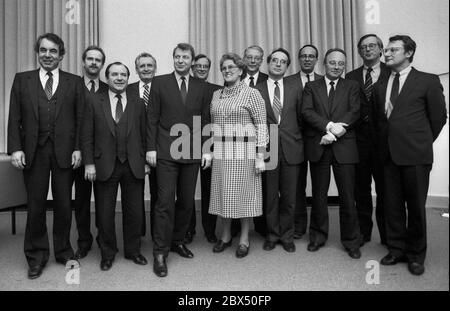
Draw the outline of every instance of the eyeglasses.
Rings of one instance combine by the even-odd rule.
[[[310,54],[304,54],[300,55],[300,58],[303,59],[309,58],[310,59],[315,59],[316,57],[316,55]]]
[[[245,59],[249,61],[254,61],[259,62],[263,59],[260,57],[255,57],[249,56],[245,56]]]
[[[228,71],[234,71],[234,70],[239,68],[238,66],[234,66],[230,65],[231,66],[225,66],[221,67],[221,71],[223,72]]]
[[[285,65],[287,64],[287,60],[281,59],[281,60],[277,58],[273,58],[269,61],[273,64],[275,64],[282,63],[280,64]]]
[[[195,64],[193,67],[197,69],[209,69],[210,67],[209,65]]]
[[[371,50],[375,49],[378,45],[379,44],[371,43],[367,45],[362,45],[358,48],[361,50],[366,50],[368,48]]]
[[[386,55],[389,51],[392,54],[394,54],[401,50],[403,48],[399,47],[395,47],[397,48],[386,48],[385,47],[384,52]]]
[[[339,67],[343,67],[345,66],[345,62],[341,61],[339,62],[333,61],[329,61],[328,64],[332,66],[334,66],[338,65]]]

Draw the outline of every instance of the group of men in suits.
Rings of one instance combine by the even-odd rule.
[[[145,235],[144,178],[148,173],[151,194],[150,219],[153,244],[153,272],[163,278],[168,272],[166,260],[170,250],[186,258],[193,258],[193,254],[186,246],[194,237],[196,223],[194,197],[197,178],[200,169],[202,201],[201,206],[202,224],[207,241],[215,244],[216,217],[208,213],[211,177],[209,166],[211,157],[198,151],[206,137],[199,144],[195,139],[206,124],[210,123],[210,104],[213,92],[222,87],[207,82],[211,61],[205,54],[196,55],[191,45],[182,42],[173,49],[174,72],[156,77],[156,59],[149,53],[138,54],[134,66],[140,80],[128,86],[130,70],[120,62],[109,63],[105,73],[107,84],[100,81],[99,74],[105,63],[105,53],[98,46],[90,46],[83,53],[84,76],[81,78],[57,69],[65,53],[64,43],[56,34],[48,33],[38,37],[35,47],[40,65],[40,69],[16,74],[12,88],[8,128],[8,148],[13,166],[23,170],[28,199],[27,218],[24,249],[29,266],[28,278],[39,278],[49,258],[49,245],[45,220],[46,202],[50,173],[54,205],[54,225],[53,236],[56,261],[63,264],[72,259],[83,259],[93,245],[90,220],[91,190],[94,183],[96,239],[101,251],[101,269],[106,271],[112,267],[117,249],[115,218],[117,190],[121,186],[125,258],[143,266],[148,262],[140,251],[141,236]],[[268,76],[260,71],[264,53],[258,45],[247,47],[243,58],[247,69],[240,80],[260,91],[266,105],[268,125],[276,129],[271,136],[267,171],[263,174],[264,216],[254,219],[256,231],[266,238],[262,248],[270,252],[279,242],[287,252],[295,252],[294,239],[301,238],[307,231],[306,180],[309,161],[312,184],[312,206],[310,218],[308,251],[318,251],[328,239],[327,194],[332,166],[339,194],[341,242],[351,258],[361,258],[360,246],[371,240],[373,207],[371,192],[372,176],[376,187],[376,219],[382,242],[390,250],[380,263],[389,265],[407,261],[410,273],[423,274],[426,249],[426,227],[425,204],[432,161],[432,145],[446,121],[446,109],[441,85],[437,76],[418,71],[410,66],[417,46],[409,36],[391,36],[387,49],[375,34],[367,34],[360,39],[357,46],[364,65],[342,77],[346,64],[346,52],[337,48],[328,50],[324,57],[325,77],[313,72],[320,54],[314,45],[305,45],[297,52],[301,70],[288,78],[284,76],[291,62],[289,52],[282,48],[275,49],[267,58]],[[75,253],[70,245],[71,191],[75,181],[75,213],[78,232],[78,248]],[[195,119],[201,120],[201,127],[196,126]],[[384,53],[386,65],[379,60]]]

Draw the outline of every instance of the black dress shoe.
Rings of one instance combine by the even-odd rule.
[[[316,243],[310,242],[307,247],[307,250],[311,252],[313,252],[318,251],[323,245],[324,247],[324,243]]]
[[[394,265],[400,262],[407,262],[407,260],[406,256],[396,256],[390,253],[389,253],[384,257],[382,258],[381,263],[383,265]]]
[[[409,262],[408,265],[408,270],[414,275],[421,275],[423,274],[425,270],[424,265],[417,262]]]
[[[164,256],[165,255],[159,254],[154,257],[153,270],[155,274],[159,277],[163,277],[167,276],[168,271],[167,268],[166,260]]]
[[[100,265],[100,267],[102,271],[106,271],[110,269],[111,269],[113,263],[113,259],[102,259]]]
[[[352,258],[355,259],[359,259],[361,257],[361,253],[359,248],[355,249],[351,249],[347,251],[348,255]]]
[[[194,233],[189,231],[187,231],[185,236],[184,241],[185,244],[189,244],[192,243],[194,237]]]
[[[28,278],[31,279],[35,279],[41,276],[43,270],[45,265],[37,265],[35,266],[29,267],[28,274]]]
[[[86,257],[89,251],[89,249],[83,249],[81,248],[77,250],[74,256],[74,259],[78,260],[83,258]]]
[[[249,246],[247,246],[243,244],[239,244],[239,245],[236,251],[236,257],[238,258],[242,258],[248,255],[249,250]]]
[[[263,245],[263,249],[267,251],[270,251],[274,249],[276,245],[276,242],[271,241],[267,240],[266,240]]]
[[[137,254],[139,255],[129,256],[125,256],[126,259],[132,260],[135,264],[142,265],[147,265],[147,261],[145,257],[141,254]]]
[[[183,244],[173,244],[170,249],[170,251],[178,253],[181,256],[185,258],[193,258],[194,256],[192,252]]]
[[[214,235],[210,236],[206,236],[207,241],[210,243],[217,243],[218,241],[217,237]]]
[[[298,233],[294,233],[294,237],[293,235],[294,239],[301,239],[303,235],[304,234]]]
[[[293,242],[289,242],[287,243],[282,243],[283,249],[288,252],[291,253],[296,251],[296,247],[294,243]]]
[[[73,257],[69,257],[71,258],[58,258],[57,257],[56,262],[61,264],[63,265],[66,265],[68,261],[76,259]]]
[[[230,247],[232,244],[232,239],[230,239],[230,241],[225,243],[221,240],[220,240],[215,244],[213,248],[213,252],[217,253],[222,252],[228,247]]]

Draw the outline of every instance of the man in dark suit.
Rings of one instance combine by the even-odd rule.
[[[208,213],[209,207],[211,183],[211,167],[200,170],[201,200],[201,213],[202,225],[206,238],[209,243],[217,243],[217,238],[215,234],[217,216]],[[214,92],[222,87],[221,86],[207,82],[208,77],[211,65],[211,61],[205,54],[199,54],[194,57],[194,61],[192,66],[192,70],[194,77],[205,82],[206,83],[207,99],[208,105],[210,103]],[[189,226],[184,240],[186,244],[191,243],[195,234],[196,220],[196,212],[194,207]]]
[[[276,158],[268,162],[267,169],[263,176],[264,193],[266,204],[266,211],[267,234],[263,249],[269,251],[275,248],[277,242],[281,243],[286,252],[295,252],[294,235],[294,215],[295,211],[297,182],[300,166],[304,159],[303,145],[301,129],[301,109],[302,89],[299,85],[292,82],[287,82],[283,77],[290,63],[290,54],[284,49],[280,48],[273,51],[267,58],[269,76],[268,80],[256,86],[266,103],[267,120],[272,140],[277,136],[275,140],[278,143],[269,145],[276,150],[270,150],[276,154]],[[273,126],[278,130],[273,132]]]
[[[299,85],[303,90],[306,84],[306,83],[320,79],[322,76],[316,73],[315,72],[315,67],[318,60],[319,53],[317,48],[313,45],[307,44],[300,48],[298,52],[298,57],[300,65],[300,71],[286,78],[286,81],[292,82],[296,85]],[[306,195],[307,178],[308,168],[308,161],[304,160],[300,165],[300,169],[297,190],[296,206],[295,210],[294,221],[295,228],[294,235],[294,239],[299,239],[306,233],[308,221]],[[307,125],[301,127],[305,133]]]
[[[133,83],[128,86],[128,90],[143,100],[147,112],[150,101],[150,97],[151,83],[156,73],[157,67],[156,59],[149,53],[143,52],[138,55],[135,60],[135,69],[140,79],[138,82]],[[156,168],[150,168],[150,172],[148,177],[150,192],[150,225],[152,240],[154,235],[154,209],[157,199]],[[144,236],[146,232],[146,226],[145,217],[144,218],[142,230],[142,235]],[[143,206],[143,212],[145,216],[145,213],[144,192],[145,182],[142,194]]]
[[[107,92],[97,94],[87,99],[83,125],[82,138],[83,155],[85,159],[85,178],[91,181],[95,180],[97,191],[98,239],[101,252],[101,260],[100,267],[102,271],[109,270],[112,266],[115,256],[118,251],[117,246],[115,227],[115,216],[117,192],[119,184],[121,189],[122,202],[124,249],[125,257],[140,265],[148,264],[145,258],[140,252],[140,244],[141,228],[143,219],[141,194],[143,180],[146,172],[145,165],[145,107],[138,97],[126,91],[129,75],[129,69],[120,62],[110,63],[106,69],[105,74],[109,88]]]
[[[305,151],[311,166],[312,192],[313,202],[311,211],[309,232],[310,240],[307,251],[316,251],[325,244],[328,237],[328,215],[327,196],[330,180],[330,168],[332,165],[340,200],[339,214],[340,222],[341,241],[349,256],[356,259],[361,257],[360,246],[361,240],[357,214],[354,198],[355,166],[358,161],[358,155],[354,125],[359,118],[360,112],[360,88],[357,82],[343,79],[341,76],[345,67],[346,59],[345,51],[338,49],[329,49],[326,54],[324,61],[326,76],[321,79],[307,83],[303,95],[303,102],[302,115],[309,126],[306,132]]]
[[[65,53],[64,42],[54,33],[47,33],[39,37],[35,45],[35,51],[38,55],[40,69],[16,74],[11,92],[8,128],[8,153],[12,155],[11,161],[13,166],[23,171],[28,200],[27,205],[27,219],[24,246],[24,250],[29,267],[28,278],[34,279],[40,276],[49,258],[49,244],[46,223],[46,204],[50,174],[52,182],[52,192],[54,203],[53,245],[56,261],[63,264],[74,257],[74,253],[70,243],[71,211],[71,191],[73,172],[81,163],[81,152],[79,140],[80,123],[83,115],[84,103],[83,88],[80,77],[57,69]]]
[[[246,66],[246,72],[241,76],[241,80],[245,82],[248,86],[255,87],[259,83],[266,81],[268,79],[268,75],[260,71],[260,67],[262,63],[264,54],[263,50],[260,46],[256,45],[252,45],[245,49],[243,59]]]
[[[75,199],[74,203],[75,215],[78,233],[78,241],[77,239],[78,248],[75,254],[75,259],[81,259],[85,257],[91,249],[93,241],[93,237],[90,231],[91,223],[91,205],[92,183],[84,178],[84,165],[81,166],[74,171],[75,193]],[[96,93],[107,91],[108,85],[99,79],[99,75],[105,62],[105,53],[99,46],[89,46],[83,53],[82,57],[83,63],[84,75],[82,79],[86,96],[90,96]],[[96,193],[94,188],[94,199]],[[82,164],[84,163],[82,158]]]
[[[382,40],[374,34],[367,34],[360,38],[357,46],[359,54],[363,60],[363,65],[347,74],[345,78],[356,81],[360,84],[361,90],[361,115],[356,127],[357,142],[359,157],[359,162],[356,166],[355,193],[356,205],[361,233],[363,237],[363,243],[371,241],[371,237],[373,224],[372,217],[373,212],[372,193],[372,176],[375,182],[376,196],[376,218],[382,244],[386,244],[384,215],[383,210],[383,185],[382,168],[379,161],[378,152],[373,125],[373,85],[378,82],[380,83],[388,78],[390,74],[390,70],[380,60],[382,55],[383,45]]]
[[[390,38],[385,53],[386,64],[392,71],[389,79],[377,84],[374,89],[374,98],[376,105],[376,129],[379,139],[380,157],[383,165],[384,179],[384,208],[386,224],[386,239],[389,252],[381,261],[381,265],[393,265],[399,262],[408,262],[408,270],[415,275],[420,275],[424,273],[424,264],[427,246],[426,235],[426,215],[425,206],[429,183],[429,176],[433,161],[433,150],[432,146],[446,122],[446,110],[443,89],[438,76],[418,71],[411,66],[416,48],[416,43],[407,35],[398,35]]]
[[[150,97],[151,103],[147,115],[147,162],[157,170],[158,198],[155,208],[155,222],[153,251],[154,259],[154,271],[157,276],[163,277],[167,275],[166,258],[170,250],[186,258],[192,258],[193,254],[183,243],[192,213],[196,182],[200,163],[202,158],[201,151],[201,134],[202,124],[209,124],[209,104],[206,99],[205,83],[189,75],[190,68],[195,54],[193,47],[186,43],[180,43],[173,49],[174,73],[154,77]],[[178,199],[175,206],[175,194]],[[205,157],[204,161],[210,163]]]

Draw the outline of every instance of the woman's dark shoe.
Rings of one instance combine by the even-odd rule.
[[[219,240],[214,246],[213,248],[213,252],[217,253],[222,252],[228,247],[230,247],[232,244],[232,239],[230,239],[230,241],[225,243],[223,240]]]
[[[242,258],[248,255],[249,250],[249,246],[247,246],[243,244],[239,244],[239,245],[236,251],[236,257],[238,258]]]

